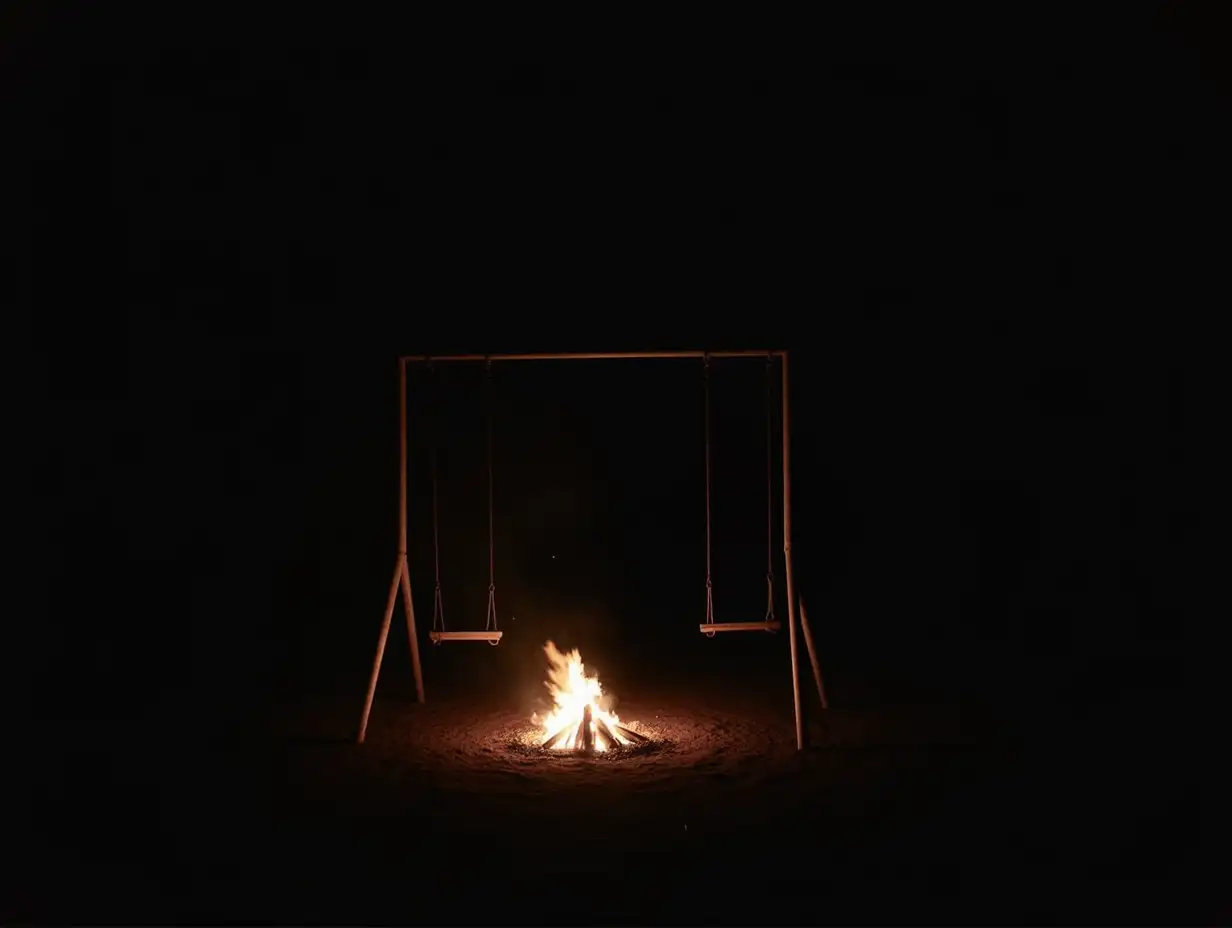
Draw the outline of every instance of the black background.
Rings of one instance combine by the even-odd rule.
[[[733,38],[632,27],[653,49],[635,54],[610,32],[590,46],[523,23],[529,41],[426,24],[114,22],[19,3],[8,14],[5,91],[22,228],[17,305],[31,309],[34,365],[16,399],[31,415],[32,511],[32,605],[10,627],[30,642],[14,713],[42,732],[101,726],[154,730],[162,737],[229,737],[261,727],[267,698],[290,681],[366,669],[396,550],[397,356],[403,353],[783,347],[791,353],[797,575],[828,660],[868,699],[954,699],[1124,708],[1127,734],[1162,706],[1186,706],[1165,724],[1189,728],[1206,712],[1211,653],[1200,645],[1200,462],[1216,424],[1192,318],[1219,305],[1204,270],[1217,254],[1217,126],[1228,99],[1206,12],[1182,3],[1108,23],[896,22],[878,27],[858,53],[836,23]],[[683,361],[493,366],[497,588],[501,627],[535,647],[548,635],[634,660],[675,657],[704,615],[702,364]],[[421,629],[432,614],[428,424],[441,425],[443,585],[451,627],[482,627],[486,588],[483,365],[412,371],[411,555]],[[714,362],[715,586],[718,619],[762,618],[765,595],[765,365],[759,360]]]

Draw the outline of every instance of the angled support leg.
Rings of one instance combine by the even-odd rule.
[[[802,598],[799,603],[799,609],[800,623],[814,676],[822,709],[829,709],[820,665],[805,607]]]
[[[416,623],[409,574],[409,566],[405,554],[402,555],[401,584],[404,601],[413,670],[416,685],[417,699],[420,704],[425,703],[425,695],[416,628]]]
[[[404,556],[400,554],[397,559],[378,640],[376,652],[358,733],[358,743],[364,743],[370,713],[380,672],[400,582],[404,574],[406,562]]]

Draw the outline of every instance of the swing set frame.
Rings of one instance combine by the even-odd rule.
[[[781,383],[782,548],[784,557],[793,699],[797,749],[804,748],[804,730],[801,703],[797,632],[797,620],[801,624],[823,710],[828,707],[820,666],[802,602],[796,600],[791,541],[790,420],[788,352],[784,350],[739,350],[731,351],[675,351],[408,355],[399,357],[399,471],[398,550],[358,733],[358,743],[364,741],[399,589],[403,596],[418,703],[426,702],[408,560],[408,534],[407,369],[409,364],[477,362],[486,364],[490,373],[492,362],[520,361],[677,360],[702,360],[706,369],[706,491],[707,505],[706,580],[706,621],[698,629],[709,638],[721,631],[776,631],[780,624],[772,615],[772,585],[770,589],[767,619],[761,622],[714,622],[710,579],[710,534],[709,363],[714,358],[765,358],[768,365],[779,358]],[[494,585],[490,576],[489,591],[489,629],[482,632],[431,632],[434,644],[446,640],[482,641],[497,645],[503,633],[494,628]],[[491,496],[491,419],[488,415],[488,481]]]

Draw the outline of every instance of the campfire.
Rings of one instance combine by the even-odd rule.
[[[627,745],[643,743],[650,740],[623,725],[610,709],[612,698],[604,694],[596,676],[587,676],[578,649],[565,654],[550,641],[544,647],[549,663],[548,679],[545,684],[553,698],[554,708],[547,716],[537,720],[542,730],[541,744],[544,748],[561,751],[602,752]]]

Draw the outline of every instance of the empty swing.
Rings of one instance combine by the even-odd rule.
[[[716,632],[739,631],[776,631],[781,627],[774,612],[773,535],[773,384],[772,355],[766,357],[766,474],[767,524],[767,568],[766,572],[767,602],[765,618],[759,622],[716,622],[714,616],[712,575],[711,570],[711,470],[710,359],[708,354],[704,359],[705,472],[706,562],[705,588],[706,594],[706,621],[699,626],[699,630],[708,637],[713,637]]]
[[[486,363],[485,399],[486,410],[488,499],[487,504],[488,530],[488,555],[489,579],[485,631],[447,631],[445,623],[440,575],[437,458],[437,440],[434,428],[431,448],[431,461],[433,545],[435,584],[433,623],[429,638],[436,645],[446,641],[484,641],[493,646],[498,645],[504,635],[497,627],[495,600],[493,513],[493,443],[491,363],[489,359]]]

